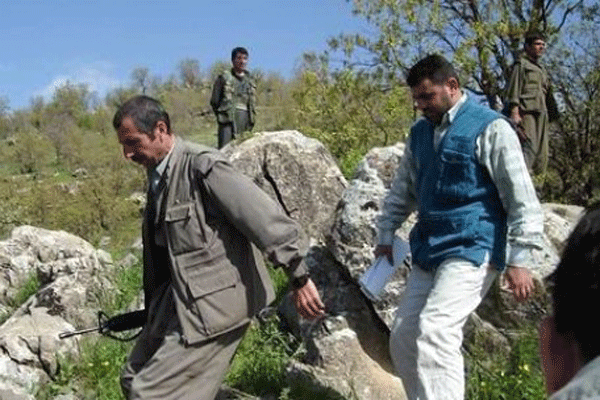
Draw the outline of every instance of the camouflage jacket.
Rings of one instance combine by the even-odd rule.
[[[254,79],[250,73],[246,71],[241,78],[234,75],[233,71],[229,69],[220,74],[214,84],[210,104],[217,118],[217,122],[221,124],[228,123],[233,123],[234,113],[236,106],[242,106],[248,110],[249,121],[252,126],[255,121],[255,102],[256,84]]]

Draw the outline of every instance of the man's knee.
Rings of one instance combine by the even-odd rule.
[[[463,340],[462,327],[462,323],[452,323],[434,318],[425,318],[420,322],[419,329],[419,335],[416,341],[420,356],[424,362],[433,362],[437,363],[443,360],[454,359],[460,356],[460,348]]]
[[[407,369],[413,368],[416,356],[416,340],[418,333],[416,324],[411,324],[407,321],[399,318],[390,333],[389,346],[390,354],[396,371],[400,374]]]

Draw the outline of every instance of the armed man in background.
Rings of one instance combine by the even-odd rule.
[[[421,60],[410,69],[407,78],[416,107],[425,115],[412,127],[402,160],[391,188],[384,200],[383,210],[378,220],[379,239],[374,255],[391,257],[394,233],[413,211],[418,210],[418,221],[409,235],[413,265],[390,337],[390,352],[397,372],[402,379],[409,400],[462,400],[464,396],[464,369],[461,351],[462,329],[469,315],[480,303],[496,277],[504,270],[507,285],[517,301],[525,301],[533,291],[533,280],[528,269],[533,263],[533,249],[542,248],[543,214],[521,152],[517,136],[508,121],[495,111],[478,104],[461,89],[456,71],[448,61],[439,55],[431,55]]]
[[[218,148],[220,149],[237,136],[244,132],[253,130],[255,120],[255,97],[256,85],[250,73],[246,70],[249,54],[245,48],[237,47],[232,50],[231,56],[233,67],[218,76],[214,84],[210,104],[216,116],[218,125]]]
[[[144,249],[143,265],[143,280],[147,320],[123,370],[121,382],[126,399],[197,400],[213,400],[224,377],[229,363],[253,316],[274,300],[274,292],[260,254],[256,252],[254,245],[265,253],[274,266],[284,266],[292,282],[294,305],[304,318],[315,318],[323,314],[323,304],[303,260],[307,247],[299,226],[283,212],[282,208],[248,178],[238,173],[218,151],[179,139],[171,132],[169,116],[158,101],[146,96],[137,96],[124,103],[115,114],[113,123],[125,157],[147,168],[149,185],[142,229]]]
[[[523,53],[514,64],[506,95],[506,100],[510,119],[516,124],[526,163],[530,172],[537,173],[543,173],[547,170],[549,146],[549,123],[558,118],[558,109],[554,99],[548,74],[539,61],[546,48],[545,37],[539,33],[531,33],[526,36]]]

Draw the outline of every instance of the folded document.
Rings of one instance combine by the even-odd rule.
[[[359,278],[359,284],[363,292],[370,300],[375,301],[380,300],[379,295],[389,280],[408,255],[410,248],[407,242],[396,236],[393,241],[392,249],[393,257],[393,266],[385,255],[376,259],[366,272]]]

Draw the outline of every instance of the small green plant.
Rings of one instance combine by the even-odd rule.
[[[340,169],[345,178],[349,180],[352,179],[356,168],[365,155],[364,152],[358,149],[353,149],[344,155],[339,161]]]
[[[275,290],[276,300],[273,302],[276,304],[280,302],[284,295],[288,292],[289,288],[288,283],[288,276],[283,268],[275,268],[269,265],[268,266],[268,271]]]
[[[21,305],[31,296],[37,292],[40,287],[40,282],[36,273],[32,272],[27,278],[21,286],[13,298],[7,301],[8,306],[13,308],[17,308]]]
[[[119,268],[115,278],[115,284],[116,290],[109,296],[105,300],[104,310],[110,315],[118,313],[130,306],[132,303],[140,293],[142,288],[142,269],[139,262],[130,267],[123,267]]]
[[[285,383],[285,369],[298,345],[290,336],[280,331],[278,325],[278,320],[275,316],[261,324],[253,323],[248,330],[237,351],[226,379],[226,383],[235,388],[254,395],[278,394],[283,390]]]
[[[489,367],[484,366],[481,361],[489,359],[489,354],[483,349],[474,349],[467,357],[469,367],[467,378],[466,398],[472,400],[541,400],[547,398],[539,353],[539,344],[536,330],[532,327],[526,327],[514,342],[509,358],[496,357],[491,363],[486,363]]]

